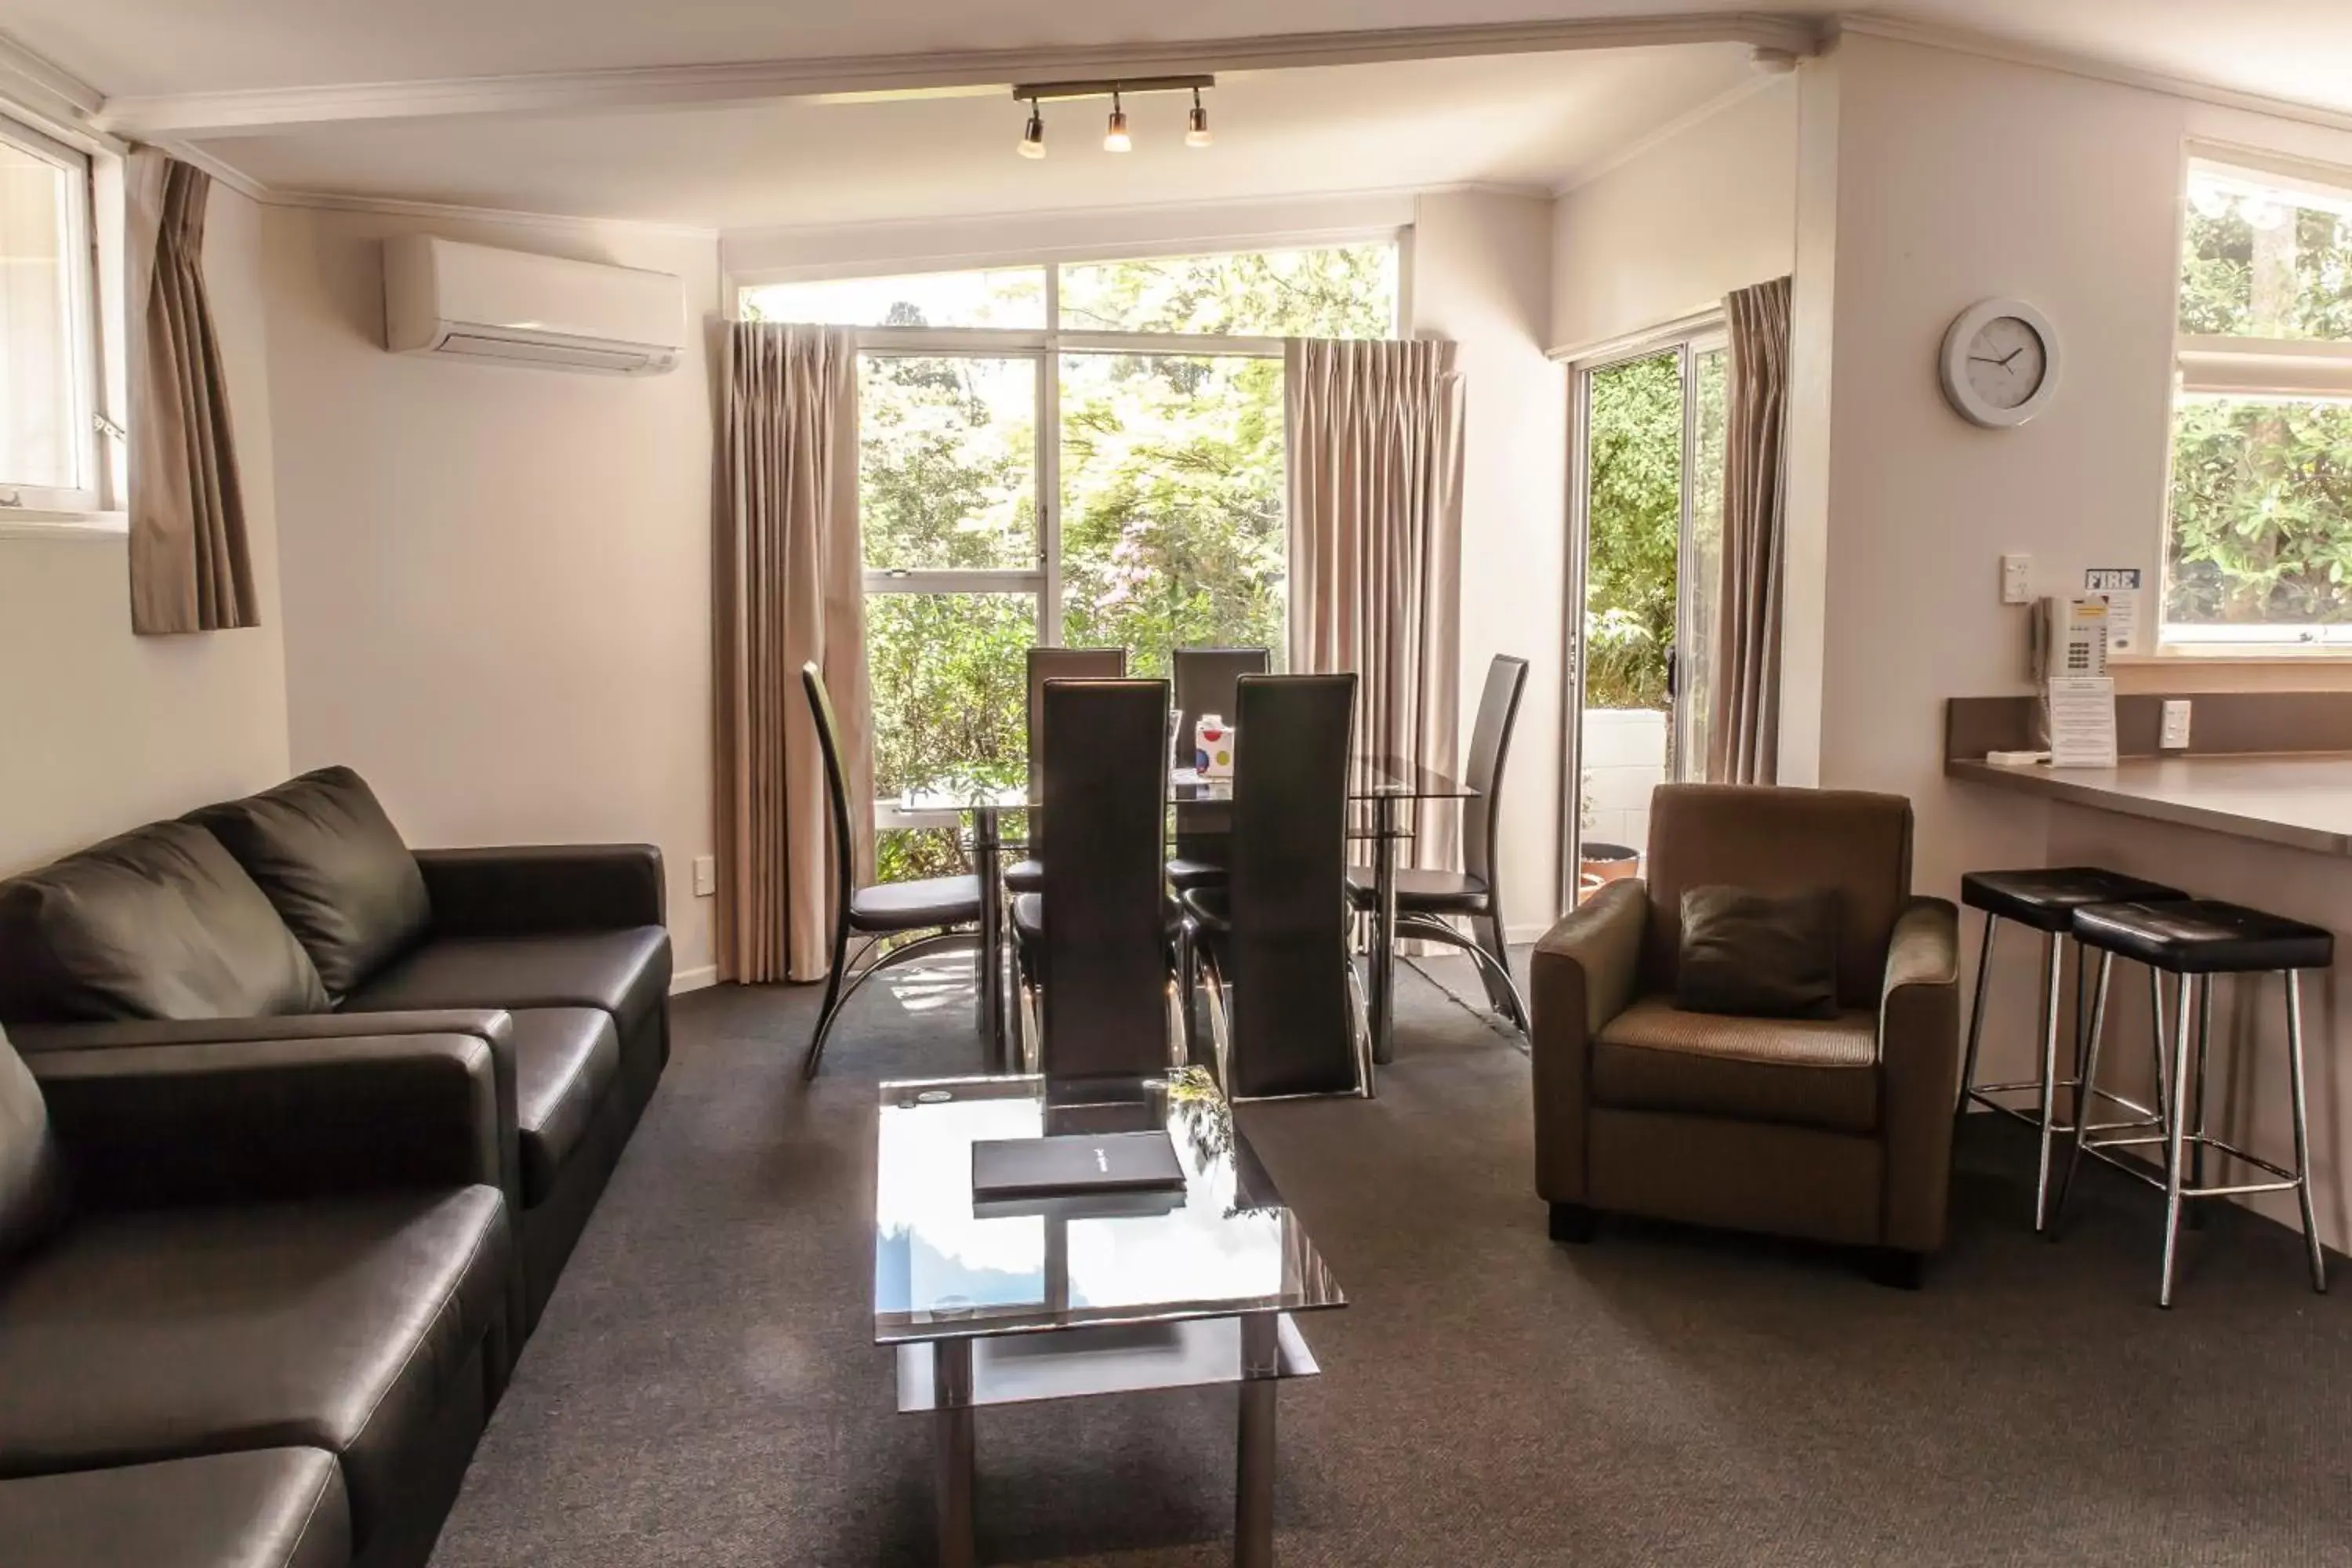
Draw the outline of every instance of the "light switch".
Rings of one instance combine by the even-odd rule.
[[[2033,602],[2032,556],[2024,553],[2009,553],[2001,556],[2001,602],[2005,605],[2026,605]]]
[[[2163,701],[2159,747],[2165,750],[2185,749],[2189,745],[2191,702],[2185,699],[2175,699]]]
[[[715,857],[700,855],[692,861],[694,894],[698,897],[708,897],[715,895]]]

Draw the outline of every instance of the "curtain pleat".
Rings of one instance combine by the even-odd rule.
[[[131,160],[128,253],[135,258],[132,320],[140,325],[134,350],[129,566],[132,629],[142,635],[169,635],[257,626],[259,619],[224,364],[206,294],[202,258],[210,176],[161,153],[143,149]]]
[[[1729,353],[1722,571],[1706,774],[1714,782],[1767,784],[1777,781],[1782,581],[1785,561],[1785,434],[1789,390],[1791,282],[1787,277],[1734,292],[1726,299]]]
[[[870,706],[864,636],[861,539],[857,509],[857,411],[855,334],[845,329],[734,322],[728,340],[714,580],[718,704],[719,945],[730,978],[741,983],[822,979],[828,964],[837,884],[822,751],[798,675],[803,662],[818,663],[841,721],[851,802],[873,800]],[[852,812],[860,879],[872,861],[871,812]]]
[[[1459,665],[1459,587],[1464,390],[1452,342],[1291,341],[1285,353],[1288,495],[1290,668],[1304,673],[1353,671],[1359,675],[1358,752],[1450,773],[1456,768]],[[1408,863],[1436,868],[1459,863],[1458,812],[1451,803],[1424,803]]]

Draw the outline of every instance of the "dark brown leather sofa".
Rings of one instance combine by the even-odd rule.
[[[1911,807],[1901,796],[1850,792],[1718,785],[1666,785],[1654,793],[1645,880],[1611,882],[1558,923],[1538,946],[1531,963],[1537,1182],[1559,1240],[1587,1239],[1600,1213],[1617,1212],[1864,1247],[1887,1283],[1916,1284],[1921,1261],[1945,1241],[1951,1133],[1958,1073],[1957,910],[1948,900],[1911,896]],[[1780,896],[1832,888],[1839,893],[1838,1016],[1822,1020],[1737,1017],[1680,1011],[1674,1005],[1683,890],[1712,883]]]
[[[491,1050],[499,1086],[502,1179],[517,1230],[514,1321],[529,1334],[667,1060],[670,961],[660,851],[642,844],[409,851],[363,781],[349,768],[327,768],[263,793],[146,826],[0,884],[0,1017],[26,1056],[137,1046],[456,1032],[476,1036]]]
[[[0,1035],[0,1560],[17,1568],[407,1568],[425,1562],[509,1362],[511,1240],[500,1181],[501,1120],[490,1048],[477,1034],[419,1033],[158,1046],[42,1054],[36,1075]]]

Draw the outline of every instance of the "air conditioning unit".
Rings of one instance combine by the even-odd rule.
[[[383,268],[387,350],[629,376],[661,374],[674,369],[688,339],[684,285],[676,276],[461,243],[415,234],[384,241]]]

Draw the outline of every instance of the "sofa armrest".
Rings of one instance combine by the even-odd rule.
[[[658,847],[643,844],[544,846],[425,850],[415,853],[428,889],[436,932],[457,936],[521,935],[666,924],[666,896],[663,860]]]
[[[1537,1187],[1550,1203],[1583,1203],[1587,1197],[1586,1109],[1591,1044],[1601,1029],[1631,1004],[1636,992],[1643,934],[1649,916],[1646,885],[1636,879],[1608,883],[1559,921],[1536,946],[1530,966],[1532,1026],[1530,1036],[1536,1121]]]
[[[1959,1069],[1959,947],[1958,910],[1948,900],[1916,897],[1899,916],[1889,949],[1878,1023],[1882,1079],[1882,1122],[1885,1148],[1884,1246],[1924,1255],[1940,1249],[1946,1236],[1951,1147]]]
[[[173,1044],[26,1053],[80,1201],[134,1207],[296,1197],[369,1190],[502,1184],[501,1110],[491,1048],[478,1034],[421,1033]]]

